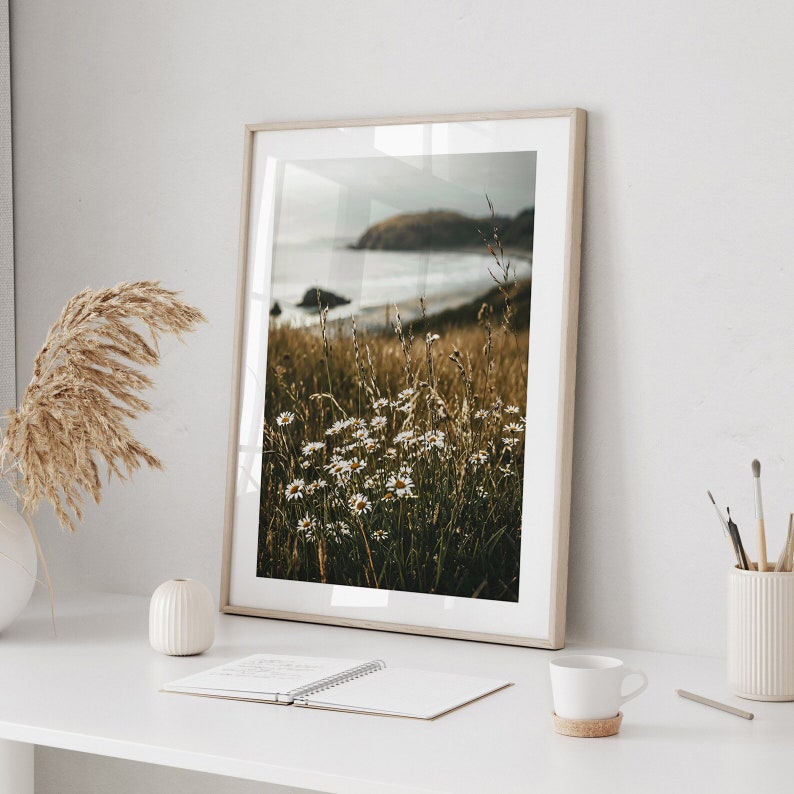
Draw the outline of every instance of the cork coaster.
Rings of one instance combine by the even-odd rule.
[[[561,735],[585,738],[597,738],[611,736],[618,733],[622,719],[622,712],[619,712],[615,717],[603,719],[585,720],[578,720],[562,718],[552,713],[554,731]]]

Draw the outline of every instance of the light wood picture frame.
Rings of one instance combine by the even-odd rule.
[[[406,118],[258,124],[246,126],[235,349],[221,596],[222,612],[551,648],[564,645],[586,112],[569,109]]]

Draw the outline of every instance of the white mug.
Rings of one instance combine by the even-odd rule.
[[[550,661],[550,672],[555,714],[559,717],[575,720],[607,719],[617,716],[622,704],[636,697],[646,689],[649,680],[643,671],[625,666],[619,658],[594,655],[568,655]],[[627,694],[622,694],[623,680],[633,675],[642,677],[641,685]]]

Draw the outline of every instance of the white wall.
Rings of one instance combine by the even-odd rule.
[[[8,1],[0,2],[0,405],[12,405],[15,401],[16,388],[15,369],[14,256],[13,221],[12,157],[10,54],[10,30]],[[4,481],[0,486],[0,498],[13,504],[14,498],[13,489]]]
[[[182,345],[168,343],[151,416],[139,423],[138,432],[169,465],[166,475],[143,473],[127,486],[112,484],[75,537],[61,536],[49,511],[37,519],[57,588],[109,589],[146,595],[163,579],[189,575],[219,588],[243,124],[249,122],[580,106],[589,111],[569,591],[568,640],[717,655],[724,653],[725,581],[730,555],[706,497],[707,487],[731,507],[749,543],[752,525],[751,458],[762,459],[770,555],[776,557],[794,499],[794,423],[789,415],[794,378],[794,289],[792,195],[794,180],[794,7],[785,2],[726,3],[709,0],[648,3],[515,0],[438,2],[202,0],[11,0],[19,386],[28,382],[32,357],[65,300],[82,287],[157,277],[203,309],[212,322]]]

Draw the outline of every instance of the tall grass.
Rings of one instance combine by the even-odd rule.
[[[483,304],[476,323],[438,325],[425,315],[414,327],[404,327],[397,309],[390,332],[361,329],[351,322],[329,324],[321,307],[318,327],[294,329],[272,319],[269,335],[258,563],[258,576],[427,593],[517,601],[518,593],[525,424],[528,329],[517,330],[510,313],[510,296],[517,287],[503,271],[493,276],[504,285],[503,306]]]

